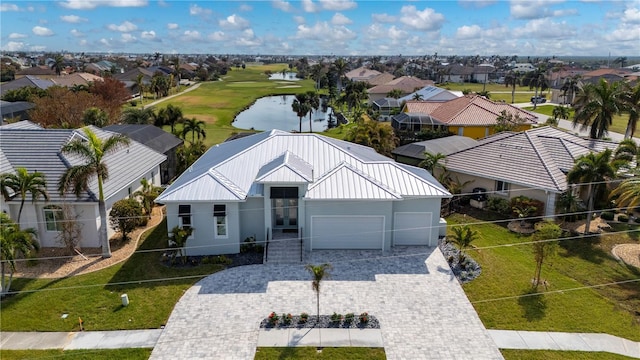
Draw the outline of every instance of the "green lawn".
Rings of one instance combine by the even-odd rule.
[[[233,127],[232,122],[235,116],[243,110],[247,108],[258,98],[271,95],[294,94],[314,89],[314,82],[310,80],[289,81],[269,80],[264,71],[277,72],[287,68],[287,64],[272,64],[270,65],[248,66],[245,70],[239,69],[234,69],[222,77],[222,81],[215,81],[205,82],[197,89],[161,103],[153,108],[156,110],[171,104],[181,107],[186,118],[194,117],[205,122],[207,135],[205,141],[207,147],[222,142],[233,133],[247,130]]]
[[[181,269],[164,267],[160,261],[161,253],[157,251],[136,253],[125,262],[94,273],[56,280],[46,279],[29,279],[19,278],[14,280],[11,290],[22,292],[1,301],[0,322],[3,331],[75,331],[79,329],[78,318],[83,318],[85,330],[110,330],[158,328],[166,322],[174,306],[185,291],[201,278],[222,269],[220,265],[202,265],[198,267]],[[144,235],[138,250],[149,250],[167,247],[166,219],[155,228]],[[130,300],[130,306],[122,307],[120,296],[126,292]],[[69,314],[65,320],[60,317],[63,313]],[[155,281],[161,279],[178,278],[182,279]]]
[[[385,360],[386,356],[383,348],[361,348],[357,347],[323,348],[321,352],[318,352],[316,347],[259,347],[256,352],[255,360],[288,359],[330,359],[353,360]]]
[[[4,360],[35,359],[41,359],[84,360],[116,360],[120,359],[125,360],[149,359],[152,349],[101,349],[99,350],[69,350],[65,351],[61,350],[0,350],[0,358]]]
[[[496,247],[470,251],[470,255],[478,261],[483,269],[480,277],[464,286],[464,290],[487,328],[494,329],[581,332],[602,332],[638,341],[640,337],[640,317],[633,314],[640,306],[640,283],[632,283],[570,291],[563,290],[640,278],[640,270],[616,261],[610,254],[610,250],[616,243],[638,243],[637,232],[634,238],[627,234],[620,234],[584,239],[561,240],[558,255],[543,266],[543,277],[550,285],[547,294],[529,296],[535,265],[530,245]],[[515,235],[499,224],[482,223],[473,225],[480,235],[474,244],[479,248],[530,241],[530,237]],[[448,218],[449,224],[472,223],[484,220],[457,214]]]
[[[623,134],[625,133],[629,117],[628,114],[623,114],[621,115],[615,115],[613,119],[612,124],[609,129],[610,132],[613,132]],[[552,114],[554,106],[549,104],[539,104],[536,110],[533,109],[533,106],[528,107],[524,107],[523,109],[547,115],[552,117]],[[569,121],[572,121],[574,114],[574,109],[571,107]]]
[[[512,87],[499,84],[491,84],[487,83],[485,89],[490,92],[490,99],[497,101],[504,101],[511,104],[512,97],[511,95]],[[454,91],[462,91],[466,89],[470,90],[472,92],[482,92],[484,84],[480,83],[447,83],[438,85],[440,87]],[[535,90],[529,88],[524,86],[518,86],[515,93],[514,100],[515,103],[519,103],[530,102],[530,98],[535,94]],[[551,97],[547,91],[547,98]]]
[[[550,360],[617,360],[632,359],[632,358],[620,355],[604,352],[589,352],[567,351],[561,351],[539,350],[534,351],[530,350],[501,350],[505,360],[537,360],[541,359]]]

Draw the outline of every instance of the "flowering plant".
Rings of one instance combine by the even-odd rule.
[[[283,323],[287,325],[291,323],[293,316],[292,318],[292,314],[289,313],[287,314],[284,314],[283,312],[282,317]]]
[[[300,316],[299,323],[306,323],[308,320],[309,314],[305,312],[302,312]]]
[[[268,317],[268,321],[270,325],[276,325],[279,319],[278,315],[274,312],[271,312]]]
[[[366,324],[369,320],[369,316],[367,312],[364,312],[360,314],[359,319],[361,323]]]

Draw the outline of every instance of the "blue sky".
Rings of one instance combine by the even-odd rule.
[[[253,1],[86,0],[50,1],[19,1],[3,0],[0,4],[0,49],[9,51],[90,52],[259,54],[315,55],[320,54],[349,55],[421,55],[437,53],[442,55],[597,56],[637,56],[640,52],[640,0],[619,1],[603,0],[566,1],[562,0],[512,1],[488,0],[462,1],[353,1],[349,0]]]

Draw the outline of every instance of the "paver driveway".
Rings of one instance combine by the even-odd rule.
[[[439,249],[426,247],[400,247],[384,255],[379,251],[314,251],[310,256],[309,263],[332,263],[331,279],[321,284],[320,313],[325,314],[353,312],[357,314],[366,311],[379,319],[387,359],[502,359],[500,352],[481,322],[450,269]],[[177,304],[152,354],[151,359],[199,358],[216,359],[254,359],[260,321],[272,311],[298,314],[302,312],[315,313],[316,299],[310,284],[310,277],[302,265],[253,265],[228,269],[205,278],[189,289]]]

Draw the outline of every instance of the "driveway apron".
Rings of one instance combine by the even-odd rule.
[[[501,354],[456,280],[439,249],[426,247],[397,247],[386,253],[378,251],[314,251],[307,262],[315,264],[330,263],[333,267],[330,278],[321,284],[320,314],[368,312],[379,319],[387,359],[503,359]],[[305,311],[311,315],[316,314],[316,296],[311,287],[310,276],[302,265],[270,265],[266,264],[232,268],[209,276],[190,288],[176,305],[151,355],[151,359],[197,358],[206,359],[254,359],[260,322],[271,312],[299,314]]]

